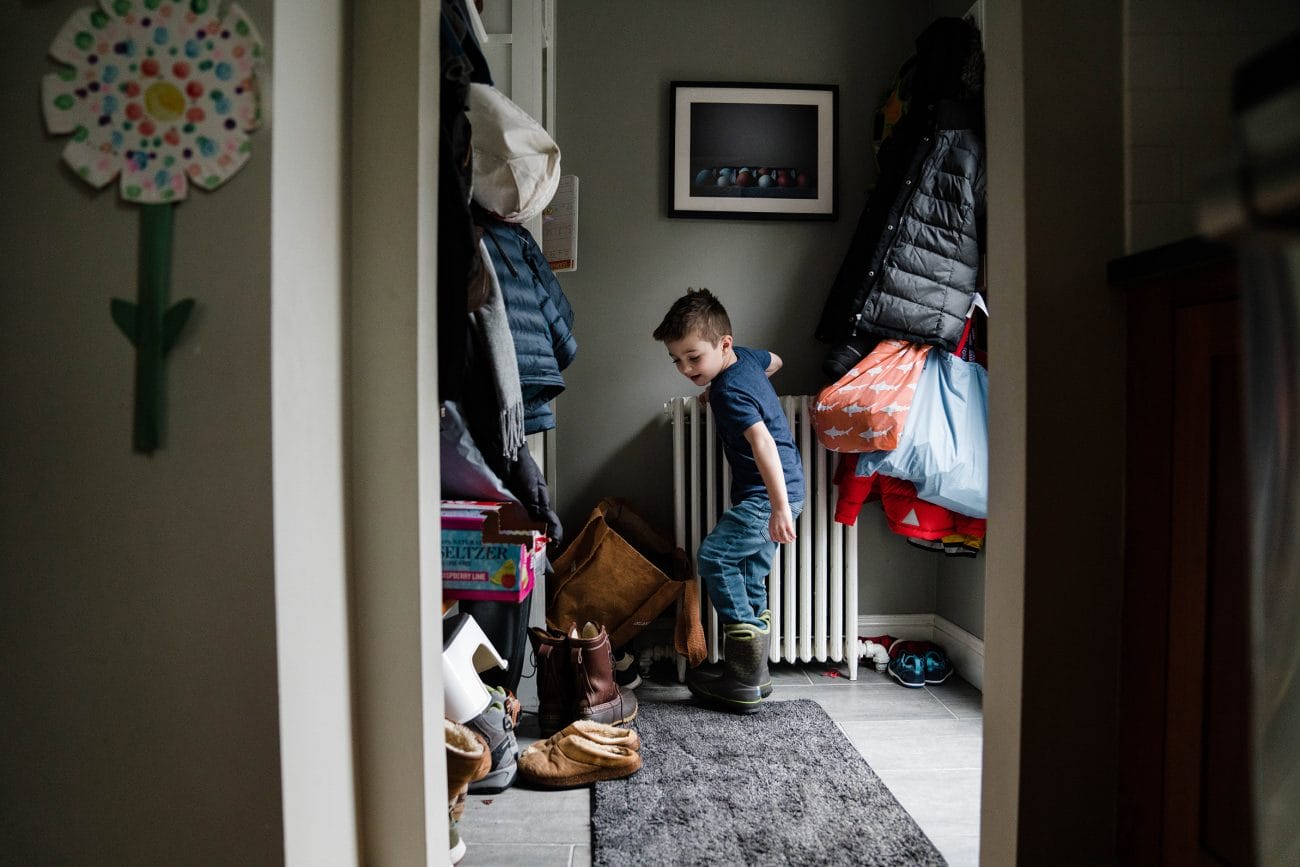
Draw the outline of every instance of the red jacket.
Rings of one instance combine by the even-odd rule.
[[[834,477],[838,490],[835,519],[839,524],[854,525],[863,504],[879,499],[892,532],[906,537],[933,541],[956,535],[984,539],[987,520],[967,516],[917,498],[915,486],[910,482],[879,474],[863,477],[854,475],[858,455],[846,454],[839,459]]]

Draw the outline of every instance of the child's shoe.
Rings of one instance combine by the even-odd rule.
[[[888,663],[888,671],[901,685],[911,688],[919,688],[925,686],[925,662],[922,656],[910,651],[902,651]]]
[[[760,650],[759,668],[757,675],[760,697],[765,699],[770,696],[773,690],[768,663],[771,643],[771,627],[772,615],[770,609],[764,609],[760,615],[766,630],[762,635],[763,646]],[[708,680],[722,677],[726,669],[725,659],[714,663],[704,663],[690,670],[688,686],[693,683],[699,686]]]
[[[696,698],[734,712],[745,713],[756,713],[763,698],[762,688],[765,682],[770,690],[767,661],[771,634],[770,624],[765,623],[763,628],[747,623],[726,624],[724,628],[724,658],[722,672],[718,677],[695,669],[687,673],[687,686]]]
[[[941,684],[950,677],[954,670],[952,663],[942,649],[936,647],[926,651],[924,655],[925,671],[925,684]]]
[[[641,685],[640,667],[635,655],[624,650],[615,660],[614,667],[615,680],[619,687],[626,689],[635,689]]]

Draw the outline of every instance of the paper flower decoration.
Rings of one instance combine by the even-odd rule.
[[[262,57],[262,42],[250,19],[235,2],[223,7],[209,0],[100,0],[100,6],[80,8],[71,15],[51,45],[50,55],[64,66],[42,80],[42,108],[47,129],[53,134],[72,134],[62,157],[82,179],[99,189],[118,177],[121,198],[142,205],[137,302],[112,299],[111,318],[136,348],[133,448],[151,454],[160,444],[163,425],[164,361],[196,304],[191,298],[169,304],[173,206],[186,197],[190,183],[212,191],[240,169],[252,153],[247,133],[258,125],[260,114],[255,70]]]
[[[256,128],[260,118],[254,70],[262,55],[262,41],[246,13],[232,2],[222,15],[211,0],[101,0],[100,7],[85,7],[73,13],[54,40],[49,54],[67,66],[43,78],[42,103],[46,127],[53,134],[72,134],[62,158],[89,184],[100,189],[118,176],[121,198],[141,204],[184,200],[190,182],[211,191],[243,167],[252,149],[246,132]]]

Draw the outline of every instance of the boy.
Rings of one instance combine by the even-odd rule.
[[[688,673],[688,686],[695,695],[737,712],[753,713],[771,689],[767,663],[771,637],[766,582],[777,544],[795,540],[795,520],[803,507],[804,483],[800,460],[785,416],[768,378],[783,366],[780,358],[770,352],[735,346],[729,318],[722,304],[706,289],[690,290],[674,303],[652,337],[664,343],[677,370],[705,391],[700,398],[711,407],[732,474],[731,506],[701,544],[697,556],[698,571],[724,628],[724,664],[720,667],[702,666]]]

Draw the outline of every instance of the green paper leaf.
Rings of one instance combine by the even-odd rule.
[[[111,300],[110,307],[111,316],[118,328],[133,344],[138,346],[137,304],[125,300],[116,298]]]
[[[182,300],[171,306],[164,315],[162,339],[164,354],[170,351],[187,321],[195,306],[196,302],[192,298]]]

